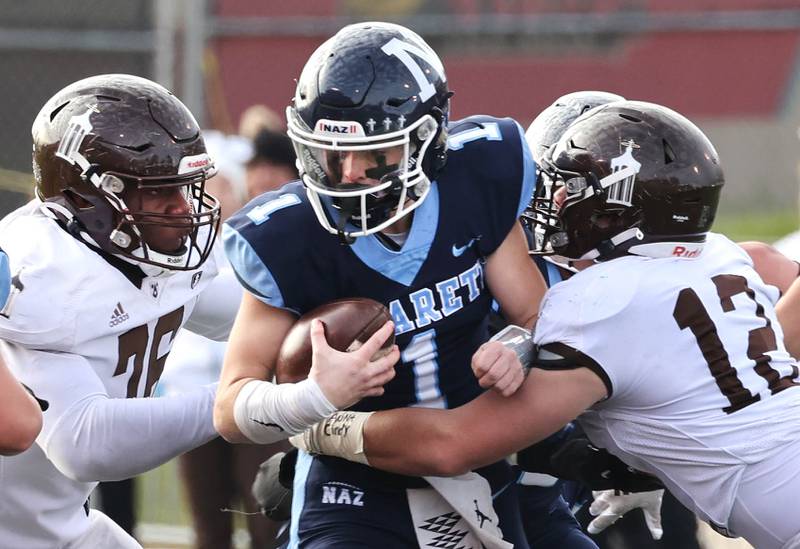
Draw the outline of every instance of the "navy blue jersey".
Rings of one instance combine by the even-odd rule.
[[[356,409],[374,410],[416,405],[455,407],[473,399],[481,390],[470,368],[471,355],[488,338],[487,317],[492,299],[484,279],[484,259],[498,248],[510,231],[533,192],[535,166],[518,124],[512,120],[478,116],[450,124],[447,164],[437,178],[424,202],[416,210],[407,240],[399,251],[390,250],[374,235],[359,237],[351,246],[343,245],[338,237],[325,231],[317,220],[300,181],[254,199],[227,222],[223,234],[227,254],[242,284],[266,303],[302,314],[334,299],[357,296],[371,298],[385,304],[391,312],[403,364],[396,367],[396,376],[385,388],[385,395],[363,400]]]

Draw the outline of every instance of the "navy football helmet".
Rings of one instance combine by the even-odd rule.
[[[317,49],[302,71],[292,104],[287,108],[288,133],[294,144],[299,171],[318,219],[325,229],[347,241],[382,230],[417,208],[428,194],[431,182],[446,161],[446,129],[450,95],[442,63],[434,51],[413,31],[395,24],[371,22],[346,26]],[[355,173],[355,163],[365,168]]]

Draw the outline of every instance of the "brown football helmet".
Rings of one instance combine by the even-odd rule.
[[[673,248],[666,244],[703,242],[714,221],[724,178],[717,151],[700,129],[683,116],[663,106],[638,101],[618,101],[595,108],[569,126],[558,142],[545,156],[540,167],[554,181],[557,188],[563,186],[566,192],[554,193],[550,204],[536,205],[545,210],[533,220],[541,224],[544,237],[554,253],[575,260],[586,259],[605,260],[629,254],[659,257]],[[558,211],[555,221],[549,214]]]
[[[207,152],[200,129],[191,113],[172,93],[152,81],[131,75],[112,74],[90,77],[71,84],[57,93],[44,106],[32,124],[33,166],[37,194],[49,211],[64,223],[71,234],[88,244],[143,266],[150,265],[171,271],[195,269],[203,263],[210,253],[219,228],[220,208],[216,199],[205,192],[205,181],[214,174],[214,166]],[[181,214],[139,210],[125,202],[133,188],[143,193],[169,189],[179,190],[189,206],[188,211]],[[186,233],[178,249],[162,250],[157,242],[148,242],[147,228],[154,225],[174,228]]]
[[[537,176],[533,198],[522,215],[521,219],[532,235],[531,253],[539,255],[549,255],[553,253],[549,240],[545,238],[543,227],[549,225],[548,220],[555,222],[557,213],[555,210],[547,211],[548,206],[553,205],[551,200],[554,186],[546,171],[539,169],[545,156],[572,123],[595,107],[617,101],[626,100],[621,96],[610,92],[586,90],[574,92],[561,96],[535,118],[526,131],[525,137],[537,166]],[[534,222],[538,215],[540,219],[538,224]]]

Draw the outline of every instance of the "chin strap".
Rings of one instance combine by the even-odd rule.
[[[353,213],[354,213],[358,206],[358,199],[348,198],[344,198],[338,202],[340,202],[339,214],[336,227],[338,236],[342,245],[352,245],[355,241],[355,237],[352,236],[344,230],[347,223]]]
[[[602,261],[612,259],[625,252],[633,243],[644,239],[644,235],[638,227],[633,227],[599,243],[596,247],[583,255],[577,260],[593,260]],[[630,245],[621,249],[626,244]]]
[[[60,198],[53,198],[42,202],[40,209],[47,216],[55,220],[62,225],[70,235],[87,245],[100,251],[104,250],[85,230],[83,225],[64,204],[60,203]],[[165,268],[139,261],[133,258],[116,253],[106,252],[125,262],[140,268],[146,277],[156,277],[169,275],[174,272]],[[142,248],[133,251],[134,254]]]

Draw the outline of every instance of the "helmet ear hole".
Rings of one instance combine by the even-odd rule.
[[[664,151],[664,163],[669,164],[675,161],[676,155],[669,143],[666,139],[662,139],[662,143]]]
[[[437,127],[437,123],[431,119],[427,119],[418,127],[416,131],[417,137],[420,141],[425,141],[436,131]]]
[[[50,119],[51,124],[53,121],[57,116],[70,102],[71,101],[67,101],[57,107],[53,110],[51,112],[49,117]]]

